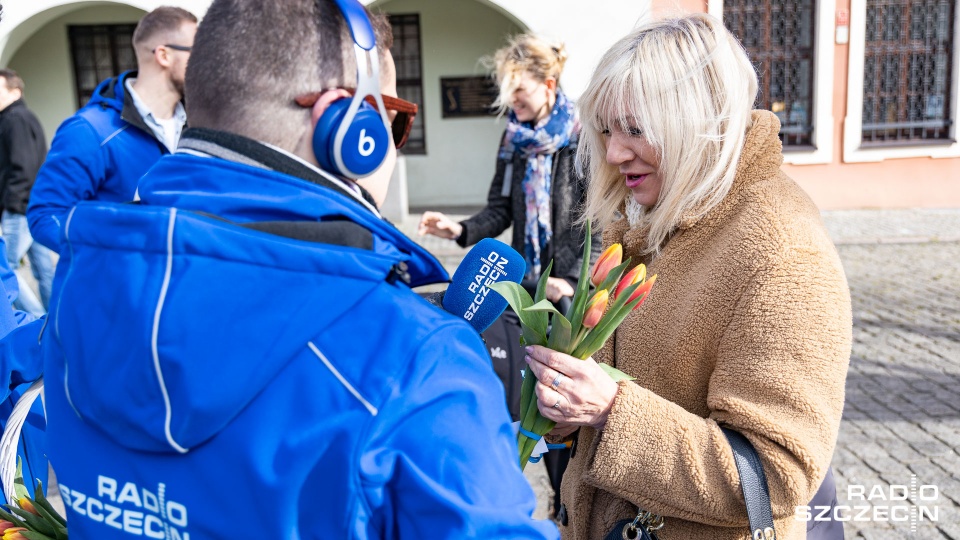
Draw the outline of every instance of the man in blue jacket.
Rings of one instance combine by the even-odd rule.
[[[378,56],[369,19],[357,0],[214,0],[200,28],[187,74],[187,108],[192,122],[175,154],[162,158],[139,182],[140,204],[81,202],[67,216],[53,309],[43,339],[49,450],[67,512],[70,539],[153,538],[558,538],[554,524],[531,519],[536,499],[519,469],[517,448],[501,386],[473,328],[424,301],[410,288],[449,279],[439,262],[382,218],[347,171],[369,174],[385,159],[384,145],[394,141],[378,89]],[[368,95],[378,108],[360,105]]]
[[[134,199],[138,180],[159,158],[175,149],[186,119],[182,102],[186,67],[197,26],[197,18],[186,10],[174,7],[160,7],[145,15],[139,22],[133,34],[133,43],[138,65],[138,72],[128,72],[102,82],[86,105],[61,125],[54,138],[45,163],[40,170],[33,188],[27,213],[31,233],[36,241],[55,251],[60,252],[60,229],[69,210],[80,201],[93,200],[124,202]]]

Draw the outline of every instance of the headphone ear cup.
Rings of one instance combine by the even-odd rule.
[[[333,102],[322,115],[316,126],[313,142],[314,151],[321,168],[340,175],[355,178],[364,177],[376,171],[386,158],[390,141],[390,136],[378,111],[364,101],[352,119],[338,147],[337,135],[353,100],[344,98]],[[337,164],[338,153],[343,167]]]
[[[313,149],[319,165],[324,170],[345,176],[345,171],[341,171],[337,166],[334,156],[335,137],[340,125],[348,110],[352,99],[342,98],[331,103],[323,113],[316,124],[313,139]]]

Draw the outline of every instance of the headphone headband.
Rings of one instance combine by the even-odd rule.
[[[375,47],[375,37],[373,29],[363,7],[358,0],[334,0],[345,19],[350,29],[354,42],[363,49],[368,51]]]

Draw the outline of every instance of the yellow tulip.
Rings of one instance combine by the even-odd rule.
[[[39,515],[30,498],[22,497],[17,501],[19,505],[23,510],[35,515]]]
[[[588,304],[582,324],[584,328],[594,328],[600,321],[606,309],[609,299],[609,294],[607,290],[601,290],[596,293]]]
[[[617,243],[607,248],[600,256],[595,264],[591,278],[591,282],[594,287],[598,287],[606,278],[611,270],[621,264],[623,252],[621,244]]]

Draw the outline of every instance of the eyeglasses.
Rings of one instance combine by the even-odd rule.
[[[162,47],[168,48],[174,50],[186,52],[191,52],[192,48],[191,46],[187,46],[172,44],[163,44]],[[159,47],[150,52],[155,52]]]
[[[396,148],[400,149],[406,144],[418,110],[418,105],[402,99],[382,94],[383,103],[391,124],[391,129]],[[323,92],[315,92],[298,96],[294,99],[298,106],[309,108],[314,106]],[[367,96],[364,101],[377,108],[376,100],[371,96]],[[352,95],[356,93],[354,89],[344,89]]]

